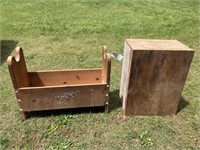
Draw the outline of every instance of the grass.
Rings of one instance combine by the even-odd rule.
[[[200,139],[199,125],[200,119],[199,111],[200,105],[199,100],[200,78],[199,74],[200,70],[200,49],[199,38],[200,34],[199,17],[200,12],[198,0],[112,0],[108,1],[104,0],[60,0],[56,1],[44,0],[27,1],[25,0],[1,0],[0,6],[1,16],[0,25],[1,37],[1,62],[0,121],[0,149],[200,149],[199,141]],[[51,70],[100,67],[101,63],[101,54],[100,45],[105,44],[109,47],[109,52],[113,51],[123,53],[123,43],[126,38],[135,38],[176,39],[196,50],[193,60],[182,95],[183,99],[180,104],[177,115],[161,117],[157,116],[146,117],[144,116],[134,116],[127,118],[123,118],[122,113],[121,103],[118,96],[122,62],[112,60],[111,83],[111,112],[108,114],[91,109],[87,110],[72,110],[66,110],[60,113],[54,111],[34,113],[30,119],[23,121],[22,117],[19,110],[6,64],[5,62],[8,55],[14,55],[14,47],[21,46],[24,50],[27,66],[29,71],[43,70]]]

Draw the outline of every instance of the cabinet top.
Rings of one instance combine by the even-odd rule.
[[[161,50],[178,51],[193,51],[193,50],[180,42],[176,40],[165,40],[149,39],[127,39],[126,38],[125,43],[129,45],[132,50]]]

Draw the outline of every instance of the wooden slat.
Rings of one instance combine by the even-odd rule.
[[[7,58],[7,62],[10,74],[13,84],[14,88],[16,89],[22,87],[26,87],[30,86],[29,80],[28,77],[26,65],[23,53],[22,48],[18,47],[14,50],[16,51],[16,60],[15,57],[10,56]]]
[[[107,100],[106,94],[109,92],[105,84],[103,85],[91,85],[87,86],[71,87],[53,87],[47,88],[49,87],[41,88],[27,88],[19,89],[17,95],[19,103],[20,108],[24,111],[48,110],[52,109],[73,108],[84,107],[101,106],[105,106],[105,104]]]
[[[111,55],[112,54],[108,53],[106,55],[106,61],[107,65],[106,70],[106,83],[110,85],[110,79],[111,65]],[[102,69],[104,69],[103,67]]]
[[[36,72],[29,72],[28,74],[30,81],[30,83],[32,87],[41,86],[48,86],[65,85],[84,84],[90,84],[97,83],[101,83],[101,69],[94,69],[90,70],[80,70],[62,71],[54,71]]]
[[[111,54],[109,53],[105,53],[107,52],[107,48],[106,46],[102,46],[102,83],[103,83],[107,84],[107,91],[109,91],[110,87],[110,80],[111,64]],[[109,92],[106,96],[106,101],[105,112],[109,112]]]
[[[102,46],[102,79],[103,83],[107,83],[110,84],[110,78],[111,64],[111,57],[110,53],[106,53],[107,49],[107,48],[106,46]]]
[[[121,91],[123,97],[125,97],[123,107],[125,115],[131,115],[129,114],[140,115],[168,115],[176,113],[179,102],[181,99],[181,95],[194,53],[191,49],[185,49],[175,50],[180,47],[184,47],[178,42],[171,41],[173,42],[170,44],[177,44],[177,48],[171,45],[160,50],[151,50],[151,46],[153,48],[155,43],[146,46],[142,44],[141,51],[135,42],[135,46],[129,42],[125,47],[131,48],[132,54],[126,48],[125,50],[128,54],[126,55],[132,59],[127,59],[125,55],[123,67],[131,67],[126,69],[129,72],[123,72],[122,78],[126,74],[128,75],[124,84],[125,89]],[[150,48],[147,50],[143,50],[144,47]],[[130,60],[126,63],[126,59]],[[157,44],[158,46],[160,41],[159,40]],[[161,44],[166,41],[162,41],[161,43]],[[169,50],[173,47],[172,51]],[[169,45],[170,41],[167,42]],[[132,48],[137,48],[136,50]],[[131,57],[128,55],[131,54]]]
[[[19,88],[19,90],[35,89],[42,89],[49,88],[53,88],[60,87],[58,88],[65,87],[72,87],[87,86],[91,86],[89,85],[98,86],[104,86],[108,84],[102,83],[94,83],[92,84],[78,84],[66,85],[62,85],[48,86],[43,86],[31,87],[27,87]]]

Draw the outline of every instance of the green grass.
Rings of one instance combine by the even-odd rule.
[[[1,60],[0,123],[0,149],[111,149],[200,149],[200,131],[199,133],[200,125],[200,101],[200,46],[199,41],[200,31],[199,16],[200,12],[198,0],[87,0],[37,0],[33,1],[19,0],[1,0],[0,6],[1,16],[0,20],[1,42]],[[176,39],[196,50],[193,60],[182,95],[184,99],[179,106],[179,112],[174,116],[167,116],[163,117],[155,116],[148,117],[134,116],[127,118],[123,118],[121,105],[118,96],[122,62],[112,60],[111,83],[111,96],[110,100],[111,110],[109,114],[93,111],[79,111],[79,113],[70,113],[71,110],[63,114],[50,112],[45,115],[38,114],[34,115],[30,119],[23,121],[17,103],[6,63],[5,63],[7,56],[14,55],[14,46],[21,46],[24,50],[27,66],[29,71],[43,70],[51,70],[83,68],[93,68],[100,67],[101,63],[101,45],[107,44],[109,53],[113,51],[123,53],[123,43],[126,38],[137,38],[172,39]]]

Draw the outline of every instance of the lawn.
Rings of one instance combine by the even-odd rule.
[[[59,0],[55,1],[51,0],[36,0],[32,1],[22,0],[0,0],[0,6],[1,16],[0,20],[1,58],[1,65],[0,118],[0,149],[100,149],[163,149],[200,149],[200,84],[200,23],[199,19],[200,11],[200,5],[198,0]],[[31,113],[31,118],[24,121],[19,109],[8,70],[6,60],[9,55],[15,55],[14,48],[19,45],[23,48],[28,70],[30,71],[45,70],[61,70],[66,69],[97,68],[101,66],[101,45],[106,44],[109,52],[118,52],[123,54],[124,40],[128,38],[159,39],[176,39],[194,49],[195,53],[182,95],[184,100],[180,102],[177,115],[171,116],[132,116],[125,119],[122,114],[122,105],[118,97],[122,62],[112,59],[110,98],[110,113],[105,113],[101,110],[91,109],[83,109],[41,112]]]

